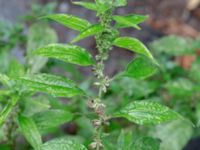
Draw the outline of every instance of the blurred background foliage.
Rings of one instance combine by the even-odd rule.
[[[108,106],[107,111],[111,113],[124,106],[131,101],[143,100],[143,99],[156,101],[164,104],[168,106],[191,120],[194,125],[179,120],[154,127],[139,126],[131,124],[126,119],[113,119],[105,131],[113,133],[105,136],[104,144],[108,150],[114,149],[123,150],[131,150],[133,144],[135,149],[142,149],[140,142],[145,141],[146,146],[150,143],[156,147],[161,141],[161,150],[183,150],[197,150],[200,142],[200,69],[200,39],[199,35],[200,27],[200,8],[198,0],[170,0],[166,1],[158,0],[131,0],[126,8],[120,8],[115,11],[120,14],[129,13],[135,13],[148,14],[149,18],[147,22],[143,23],[141,31],[131,31],[128,29],[122,29],[123,35],[133,35],[146,43],[158,61],[161,67],[160,71],[152,77],[146,80],[136,80],[127,78],[119,79],[115,79],[109,90],[104,96],[104,102]],[[5,73],[12,77],[16,77],[24,74],[24,71],[27,67],[31,73],[44,72],[58,74],[64,74],[80,83],[82,88],[92,95],[95,91],[89,90],[94,79],[91,75],[91,68],[82,69],[78,67],[55,60],[36,57],[29,58],[33,50],[49,43],[62,42],[66,43],[76,35],[76,31],[71,31],[55,23],[51,23],[38,19],[42,16],[56,12],[74,14],[86,18],[92,22],[96,20],[95,14],[76,6],[72,6],[70,1],[64,0],[56,1],[40,0],[36,1],[0,0],[0,73]],[[35,118],[36,123],[43,129],[41,130],[45,140],[60,136],[78,141],[82,143],[88,144],[92,137],[92,125],[86,116],[93,116],[87,108],[86,103],[78,98],[72,102],[65,99],[56,99],[44,94],[38,96],[30,97],[23,99],[21,103],[25,113]],[[130,52],[115,48],[110,54],[111,59],[106,63],[106,73],[112,76],[124,68],[126,63],[134,57]],[[70,116],[72,112],[74,115],[68,120],[62,118],[64,111],[56,112],[54,116],[50,111],[50,116],[44,116],[47,121],[58,117],[62,114],[58,121],[53,124],[48,124],[37,119],[39,115],[48,110],[48,108],[63,110],[67,110],[69,113],[64,114]],[[96,54],[94,39],[87,39],[78,43],[91,50],[92,55]],[[3,127],[0,131],[0,150],[6,150],[9,143],[5,143],[7,130]],[[26,150],[30,147],[21,136],[16,136],[17,149],[22,150]],[[6,97],[1,96],[6,94],[9,95],[6,90],[1,88],[0,93],[0,111],[6,102]],[[13,137],[15,137],[16,132],[13,128]],[[156,139],[147,138],[152,135]],[[126,129],[121,131],[122,126]],[[133,143],[127,140],[132,139]]]

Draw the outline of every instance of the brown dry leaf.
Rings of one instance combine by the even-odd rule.
[[[187,6],[188,11],[189,10],[193,10],[199,6],[200,2],[200,0],[189,0]]]
[[[196,60],[196,56],[194,55],[186,55],[184,56],[176,57],[176,62],[185,69],[187,70],[191,68],[192,63]]]

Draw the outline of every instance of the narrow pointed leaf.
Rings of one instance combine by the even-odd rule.
[[[52,95],[58,97],[72,97],[78,95],[83,95],[84,93],[81,89],[76,86],[74,82],[64,77],[57,76],[53,75],[45,74],[39,74],[37,75],[32,75],[20,78],[21,81],[24,86],[28,87],[28,91],[29,90],[37,92],[44,92]]]
[[[129,63],[126,69],[123,74],[123,76],[124,76],[137,79],[144,79],[151,76],[157,72],[158,68],[157,66],[150,61],[149,62],[148,58],[142,57],[138,57],[136,58]]]
[[[20,128],[21,132],[22,132],[26,139],[31,145],[33,147],[35,148],[33,149],[40,150],[40,146],[42,145],[42,141],[41,136],[38,130],[36,125],[35,124],[32,119],[22,116],[19,116],[18,119],[18,124]]]
[[[81,2],[73,2],[73,4],[82,6],[83,7],[90,10],[97,11],[97,7],[95,3],[89,2],[83,2],[79,1]]]
[[[54,58],[70,63],[79,65],[84,66],[88,66],[94,64],[94,61],[91,55],[83,48],[78,46],[63,44],[51,44],[40,48],[35,51],[34,50],[34,55],[35,54],[47,57]]]
[[[86,20],[72,15],[62,14],[51,14],[53,15],[48,15],[41,18],[45,18],[53,20],[67,27],[78,31],[82,31],[88,28],[91,24]]]
[[[45,143],[42,147],[41,150],[87,150],[87,148],[83,145],[67,139],[61,138],[57,138],[59,139],[54,139]]]
[[[117,15],[113,16],[113,18],[116,22],[116,25],[114,25],[118,28],[122,28],[133,27],[137,29],[139,29],[141,28],[137,25],[145,21],[148,17],[148,16],[139,15],[131,14],[130,15],[124,16],[119,16]]]
[[[158,63],[154,60],[154,59],[151,53],[144,44],[137,39],[129,37],[120,37],[116,39],[113,44],[116,46],[130,50],[137,53],[145,56],[149,58],[156,64]]]
[[[132,122],[142,125],[155,124],[159,124],[177,119],[183,118],[180,115],[167,107],[159,104],[159,103],[143,101],[136,101],[129,104],[117,113],[116,114],[115,116],[118,117],[123,117],[127,119]]]
[[[72,43],[79,41],[87,37],[95,35],[98,33],[102,32],[104,28],[99,24],[94,24],[96,25],[93,25],[81,32],[79,36],[78,36],[74,39],[73,39]]]
[[[33,119],[37,126],[40,131],[41,129],[41,131],[46,129],[50,129],[58,126],[66,122],[68,122],[72,120],[73,116],[73,114],[67,111],[61,110],[57,110],[53,109],[55,110],[47,110],[42,112],[36,113],[33,117]]]

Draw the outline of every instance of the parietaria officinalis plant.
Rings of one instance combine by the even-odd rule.
[[[93,24],[86,20],[69,14],[54,14],[43,16],[42,19],[49,19],[61,24],[69,28],[80,32],[78,36],[72,40],[69,44],[56,43],[56,36],[43,45],[39,45],[38,47],[34,47],[36,50],[29,52],[29,57],[27,63],[29,67],[27,72],[25,74],[20,74],[15,78],[11,78],[4,74],[0,74],[0,80],[8,89],[12,89],[14,90],[4,92],[9,92],[11,99],[7,105],[3,109],[0,114],[0,123],[2,126],[6,124],[13,125],[12,118],[18,118],[16,122],[24,136],[31,146],[36,150],[86,150],[88,146],[89,149],[101,150],[106,149],[102,141],[104,134],[104,127],[109,125],[110,120],[114,118],[125,118],[131,122],[141,125],[155,125],[178,119],[184,119],[183,117],[171,109],[156,102],[145,100],[129,102],[129,104],[113,114],[108,114],[106,111],[106,106],[103,101],[104,96],[113,80],[125,77],[141,80],[151,76],[159,70],[159,65],[145,45],[137,39],[132,37],[121,37],[118,29],[132,27],[136,29],[140,29],[139,24],[143,22],[147,19],[147,16],[132,14],[122,16],[118,15],[113,15],[115,8],[127,5],[127,0],[95,0],[95,2],[78,1],[73,3],[95,12],[97,17],[99,18],[99,23]],[[48,110],[31,117],[27,114],[21,112],[19,108],[21,99],[28,98],[39,92],[46,93],[56,97],[74,98],[76,96],[82,97],[82,100],[87,100],[87,105],[92,111],[96,118],[91,120],[94,130],[93,140],[89,145],[85,146],[82,144],[65,139],[54,139],[43,143],[41,134],[39,130],[43,128],[47,125],[53,126],[67,120],[71,121],[73,117],[72,113],[61,110]],[[90,96],[73,81],[65,77],[49,74],[39,73],[39,69],[33,67],[33,63],[37,63],[39,59],[44,61],[44,65],[48,58],[58,59],[65,62],[81,66],[91,66],[96,80],[94,83],[98,90],[96,96]],[[113,77],[109,77],[104,73],[105,61],[109,59],[109,52],[114,49],[114,46],[132,51],[137,55],[127,66],[125,70]],[[90,36],[94,36],[96,41],[96,47],[99,53],[93,58],[92,56],[85,48],[75,45],[75,43]],[[42,123],[45,119],[56,121],[52,124],[46,124]],[[15,123],[10,131],[17,128]],[[132,149],[138,150],[136,147]],[[30,57],[32,54],[32,60]]]

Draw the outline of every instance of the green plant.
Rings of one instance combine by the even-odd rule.
[[[101,150],[99,149],[144,150],[149,149],[158,150],[160,141],[143,134],[142,136],[136,136],[136,132],[139,135],[139,128],[134,128],[134,134],[128,133],[125,128],[119,133],[111,134],[105,130],[112,124],[115,126],[112,120],[116,120],[124,118],[139,125],[154,125],[178,119],[184,122],[189,122],[176,112],[165,106],[150,100],[143,100],[133,101],[129,100],[125,103],[116,108],[114,99],[110,98],[113,104],[114,109],[108,109],[108,103],[105,98],[109,86],[117,80],[124,77],[133,78],[139,80],[137,86],[140,87],[142,80],[154,74],[160,67],[146,46],[137,39],[130,37],[120,37],[119,29],[130,27],[140,29],[139,24],[145,20],[147,16],[131,14],[125,16],[113,15],[114,8],[126,5],[126,0],[114,0],[110,1],[104,0],[96,0],[95,3],[89,2],[74,2],[74,4],[80,5],[88,9],[95,11],[99,19],[99,23],[93,24],[85,20],[72,15],[62,14],[54,14],[45,16],[41,18],[53,20],[69,28],[79,31],[81,33],[69,44],[63,44],[55,43],[56,39],[54,32],[46,27],[41,29],[39,36],[34,28],[41,27],[41,24],[33,26],[30,31],[33,33],[29,38],[28,44],[32,48],[28,48],[27,69],[21,73],[19,67],[17,67],[17,73],[14,72],[13,76],[0,75],[0,80],[8,93],[9,101],[2,110],[0,116],[0,123],[9,128],[9,138],[14,142],[15,135],[11,135],[10,132],[17,128],[16,123],[26,139],[33,148],[37,150],[53,150],[58,149],[69,150],[85,150],[87,146],[91,149]],[[84,138],[85,146],[80,139],[67,137],[54,139],[43,144],[42,135],[47,133],[62,123],[70,121],[84,115],[82,112],[89,112],[83,108],[80,114],[76,111],[79,110],[72,104],[66,108],[56,101],[54,97],[64,97],[73,99],[75,102],[87,104],[92,112],[86,115],[91,121],[94,129],[91,131],[85,121],[79,125],[86,126],[85,132],[89,132],[89,130],[93,133],[93,137],[88,140]],[[96,77],[94,84],[97,88],[92,88],[92,94],[79,86],[73,81],[65,77],[43,73],[39,73],[47,61],[43,57],[54,58],[69,63],[81,66],[91,66],[95,77]],[[114,46],[127,49],[139,55],[127,65],[126,70],[113,77],[108,77],[104,72],[105,62],[109,57],[109,53]],[[72,44],[90,36],[95,36],[98,53],[94,59],[88,51],[81,47]],[[42,44],[33,42],[35,39],[40,40],[45,40]],[[112,137],[117,143],[106,139]],[[37,92],[50,94],[47,96],[42,94],[38,95]],[[45,46],[44,44],[54,43]],[[51,94],[53,97],[49,97]]]

